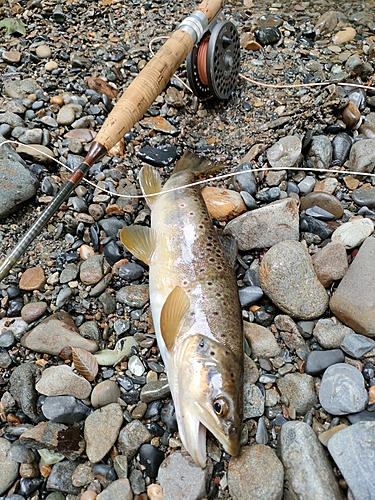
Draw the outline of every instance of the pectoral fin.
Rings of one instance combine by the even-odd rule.
[[[182,321],[190,306],[189,298],[180,286],[176,286],[168,296],[162,308],[160,319],[160,326],[163,339],[168,350],[172,349],[175,340],[178,334]]]
[[[159,193],[161,190],[161,179],[158,171],[154,168],[146,164],[140,171],[139,180],[141,189],[146,198],[147,203],[151,209],[154,202],[157,198],[157,196],[149,196]]]
[[[124,226],[120,232],[120,239],[125,246],[134,256],[148,265],[150,264],[151,257],[156,245],[156,234],[154,230],[148,227],[142,226]]]

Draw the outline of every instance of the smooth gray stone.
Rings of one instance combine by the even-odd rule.
[[[328,168],[331,163],[332,157],[332,145],[331,141],[327,135],[320,135],[316,136],[313,136],[311,146],[307,155],[306,159],[308,167],[315,169],[323,169]]]
[[[241,305],[243,308],[247,307],[261,299],[263,295],[263,292],[261,288],[257,286],[247,286],[240,289],[239,290],[239,296]]]
[[[50,474],[47,481],[47,490],[51,490],[73,495],[78,495],[80,492],[80,488],[73,486],[72,481],[72,476],[78,464],[79,463],[72,461],[68,460],[64,460],[57,463],[53,466]]]
[[[305,415],[307,411],[314,407],[317,402],[317,397],[315,393],[314,380],[310,375],[298,373],[290,373],[277,380],[277,386],[281,393],[289,399],[289,406],[295,408],[298,415]]]
[[[353,424],[360,422],[367,421],[374,421],[375,423],[375,411],[364,410],[363,411],[356,413],[350,414],[346,416],[346,417],[352,425]]]
[[[351,365],[343,363],[339,363],[328,367],[322,378],[319,394],[319,399],[321,404],[324,409],[333,415],[345,415],[358,412],[364,410],[368,401],[368,394],[364,385],[364,379],[361,373],[358,369]]]
[[[72,396],[53,396],[49,397],[46,397],[45,401],[42,407],[42,412],[47,419],[56,422],[70,424],[82,421],[87,416],[90,411],[88,407],[74,397]]]
[[[351,194],[352,199],[357,205],[362,206],[366,206],[369,208],[374,208],[375,206],[375,187],[370,187],[372,188],[362,188],[353,190]]]
[[[350,356],[355,358],[359,358],[368,352],[375,347],[375,342],[367,337],[359,334],[354,334],[350,335],[347,335],[343,340],[340,347]]]
[[[305,368],[305,372],[313,376],[316,376],[321,374],[330,366],[337,363],[343,363],[345,359],[343,352],[339,349],[332,349],[334,350],[322,351],[311,351],[308,357]]]
[[[355,500],[374,500],[375,489],[374,488],[375,466],[375,422],[359,422],[340,431],[333,435],[328,442],[327,446],[329,451],[341,472]]]
[[[279,436],[280,454],[289,488],[290,497],[294,500],[341,500],[342,496],[337,482],[325,452],[314,431],[308,424],[298,421],[290,421],[282,425]]]
[[[0,495],[4,493],[11,487],[13,483],[17,478],[18,474],[19,464],[15,461],[9,456],[9,451],[11,447],[11,443],[4,438],[0,437]]]
[[[130,484],[129,480],[126,478],[121,478],[111,483],[97,496],[97,500],[133,500],[133,493]]]
[[[0,183],[1,187],[0,206],[0,219],[7,217],[18,210],[28,200],[35,195],[39,182],[30,172],[24,160],[7,144],[0,148]],[[0,143],[4,141],[4,137],[0,135]]]

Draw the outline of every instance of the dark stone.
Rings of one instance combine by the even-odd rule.
[[[129,263],[121,265],[119,268],[118,273],[121,278],[126,280],[130,282],[136,280],[142,276],[144,272],[144,268],[138,264],[133,262],[129,262]]]
[[[117,239],[119,230],[123,227],[126,226],[126,222],[123,220],[118,219],[115,217],[111,217],[109,218],[100,220],[98,223],[99,227],[104,230],[104,231],[109,238],[111,238],[116,241]]]
[[[332,235],[333,231],[329,229],[325,223],[313,217],[306,215],[302,215],[300,218],[300,228],[301,232],[307,232],[315,234],[319,236],[323,240],[328,239]]]
[[[7,330],[1,334],[0,337],[0,348],[8,348],[13,346],[16,342],[16,340],[11,330]]]
[[[123,256],[122,250],[119,247],[115,241],[111,240],[111,241],[107,243],[104,247],[104,254],[109,264],[113,266],[114,264],[120,260]]]
[[[317,376],[321,374],[330,366],[336,363],[343,363],[345,358],[344,353],[339,349],[331,349],[333,350],[321,351],[312,351],[308,356],[305,368],[305,372],[313,376]]]
[[[77,495],[81,492],[80,488],[73,486],[72,481],[72,476],[78,464],[79,463],[72,461],[64,460],[57,463],[53,466],[50,474],[47,481],[47,490],[58,491],[67,494],[73,495]]]
[[[342,166],[344,162],[345,162],[349,155],[350,150],[353,143],[353,139],[347,134],[343,132],[335,136],[332,142],[332,166]]]
[[[43,479],[41,478],[21,478],[20,483],[19,489],[19,493],[27,497],[37,490],[39,486],[43,483]]]
[[[268,45],[272,45],[276,43],[281,39],[281,35],[280,30],[276,27],[270,26],[272,27],[258,28],[256,29],[254,33],[257,40],[262,46]]]
[[[35,389],[35,384],[40,375],[40,370],[35,364],[25,363],[18,366],[12,373],[10,380],[10,392],[20,406],[22,410],[33,422],[37,422],[39,418],[36,409],[36,403],[38,396],[37,392]]]
[[[139,150],[137,156],[144,162],[156,167],[160,167],[169,166],[173,164],[176,159],[177,155],[177,149],[170,145],[166,145],[158,147],[153,147],[147,145]]]
[[[149,477],[153,478],[157,477],[158,472],[160,465],[164,459],[164,453],[160,450],[154,446],[150,444],[143,444],[140,449],[140,463],[146,468],[146,473]]]
[[[239,291],[239,297],[242,309],[243,308],[245,308],[253,304],[259,300],[263,297],[263,292],[261,288],[257,286],[245,286],[247,287],[240,288]]]
[[[161,400],[155,400],[157,401],[153,401],[148,404],[147,409],[144,416],[146,418],[151,418],[155,417],[159,415],[162,408],[163,404]]]
[[[104,464],[98,464],[93,467],[93,473],[97,476],[101,476],[107,481],[112,482],[116,480],[117,479],[117,475],[115,471],[111,466]]]
[[[46,398],[42,407],[42,411],[45,417],[49,420],[60,423],[71,424],[82,421],[89,413],[90,409],[80,401],[72,396],[54,396]]]
[[[178,428],[174,405],[173,400],[168,401],[163,407],[161,411],[161,420],[165,423],[167,431],[168,432],[172,434],[178,430]]]
[[[146,427],[151,434],[155,436],[159,437],[163,436],[165,431],[164,430],[157,422],[150,422],[146,424]]]

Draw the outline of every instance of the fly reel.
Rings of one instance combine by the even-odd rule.
[[[234,24],[230,21],[220,21],[213,26],[212,30],[208,29],[200,41],[189,54],[186,60],[187,72],[188,80],[191,88],[197,97],[204,99],[214,96],[220,99],[225,100],[229,98],[235,87],[240,67],[240,43],[238,33]]]

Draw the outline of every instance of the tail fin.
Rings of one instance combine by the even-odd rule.
[[[190,171],[196,174],[197,176],[201,174],[206,173],[222,168],[222,166],[213,164],[211,161],[200,157],[195,153],[186,150],[180,160],[177,162],[173,171],[173,174],[178,173],[184,171]]]

